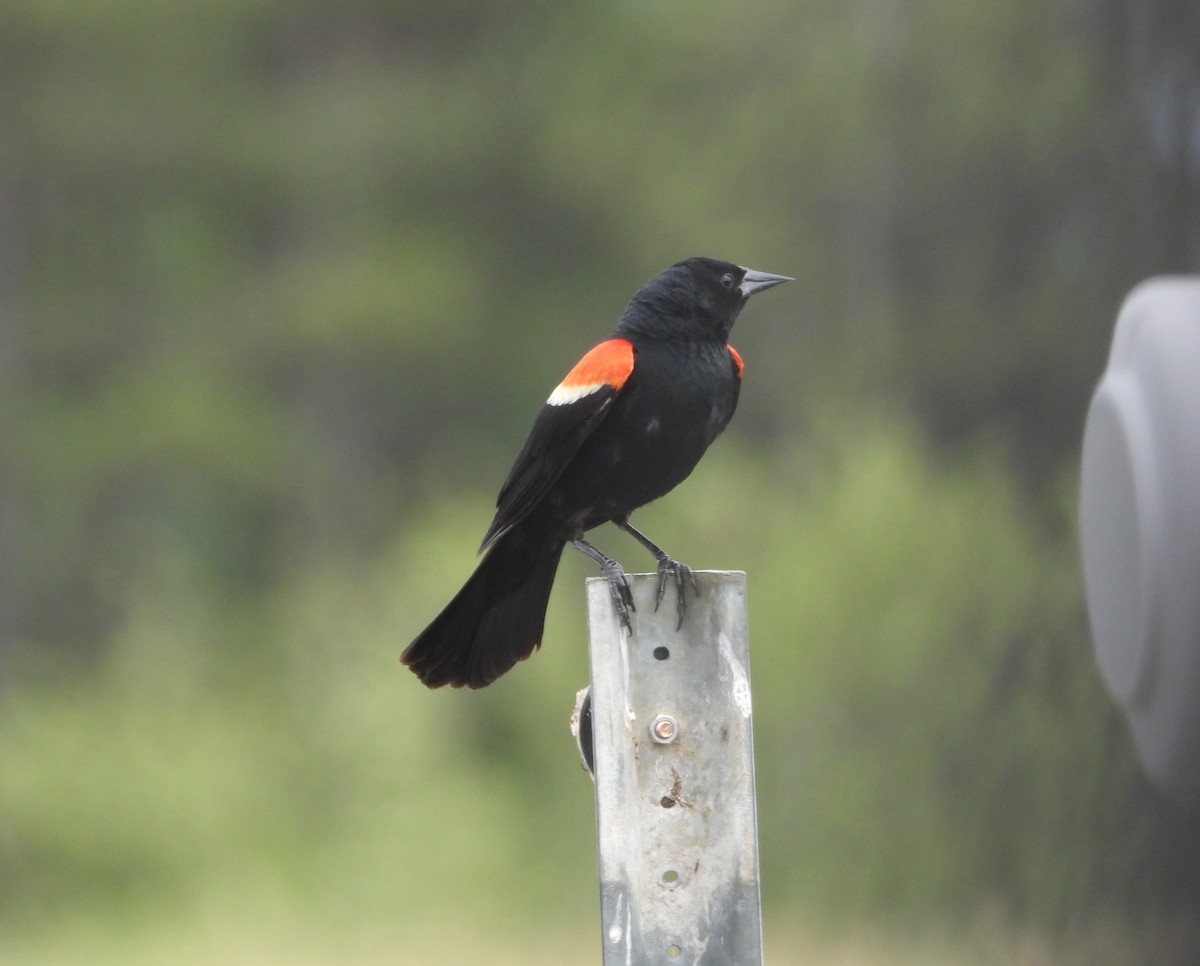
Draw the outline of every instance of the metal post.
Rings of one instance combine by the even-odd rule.
[[[604,578],[588,580],[592,709],[604,965],[751,966],[761,963],[761,923],[744,574],[739,572],[697,572],[700,596],[689,591],[686,619],[678,632],[673,586],[655,613],[656,575],[630,575],[636,611],[631,635],[619,625]]]

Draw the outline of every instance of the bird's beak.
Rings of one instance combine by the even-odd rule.
[[[794,279],[790,277],[761,272],[743,267],[745,273],[739,290],[743,297],[747,298],[751,295]]]

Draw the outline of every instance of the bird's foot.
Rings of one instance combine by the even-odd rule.
[[[621,565],[578,536],[568,542],[588,556],[599,565],[602,575],[607,581],[615,610],[621,624],[628,632],[632,632],[630,613],[636,610],[627,578]]]
[[[616,561],[610,559],[601,564],[601,573],[607,580],[613,604],[621,624],[628,632],[632,632],[630,612],[637,610],[634,605],[630,587],[624,571]]]
[[[658,557],[657,568],[658,579],[655,606],[656,613],[665,595],[668,582],[674,582],[677,593],[677,631],[681,629],[686,611],[686,589],[689,584],[697,598],[700,594],[699,584],[692,568],[664,554]]]

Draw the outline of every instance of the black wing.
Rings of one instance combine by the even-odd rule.
[[[512,466],[497,498],[497,512],[480,545],[483,550],[520,521],[544,498],[607,412],[633,368],[634,355],[632,344],[626,339],[609,339],[590,350],[556,388],[538,414],[528,437]]]

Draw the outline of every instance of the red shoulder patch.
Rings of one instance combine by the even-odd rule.
[[[741,380],[744,370],[744,364],[742,358],[735,348],[731,345],[727,345],[728,351],[735,365],[737,376]]]
[[[549,405],[564,405],[605,387],[615,390],[620,389],[632,371],[634,363],[633,344],[625,339],[610,339],[599,344],[586,353],[564,378],[548,399]]]
[[[599,344],[586,353],[561,382],[563,386],[594,385],[604,383],[618,390],[633,370],[633,347],[631,342],[625,339],[610,339]]]

